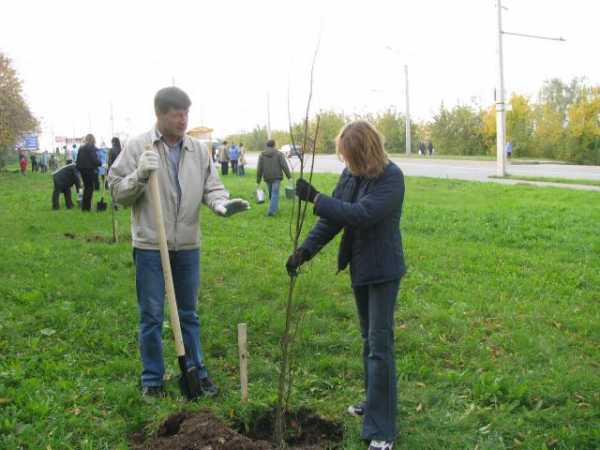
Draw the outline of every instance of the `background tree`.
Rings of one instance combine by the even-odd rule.
[[[510,100],[511,108],[506,117],[507,135],[507,142],[510,141],[513,147],[513,155],[521,157],[526,156],[533,156],[534,151],[533,144],[533,135],[534,123],[533,112],[528,99],[521,95],[513,94]]]
[[[25,133],[35,131],[38,126],[38,122],[32,114],[22,94],[22,83],[12,65],[10,59],[0,52],[0,168],[4,167],[7,159],[15,146]]]
[[[481,155],[486,153],[485,143],[482,131],[483,127],[480,111],[475,111],[473,107],[465,105],[459,105],[450,110],[442,104],[439,111],[434,117],[431,127],[431,133],[433,144],[438,154],[469,155]]]
[[[574,104],[569,108],[568,115],[568,124],[566,132],[567,139],[562,156],[564,159],[585,164],[600,164],[600,87],[585,89],[578,102]]]

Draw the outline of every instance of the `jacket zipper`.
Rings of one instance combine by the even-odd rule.
[[[181,195],[177,197],[175,216],[174,234],[174,247],[175,251],[178,251],[177,244],[177,229],[178,221],[179,217],[180,205],[182,198],[183,193],[181,189],[181,191]],[[181,188],[180,175],[182,163],[184,156],[185,151],[184,150],[184,144],[182,141],[182,145],[180,151],[180,157],[178,162],[177,173],[177,179],[176,181],[180,190]]]

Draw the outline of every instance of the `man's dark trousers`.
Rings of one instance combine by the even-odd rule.
[[[59,209],[59,198],[61,193],[65,194],[64,195],[66,208],[70,210],[73,206],[71,195],[71,191],[70,187],[58,186],[55,181],[54,188],[52,196],[52,206],[55,210]]]

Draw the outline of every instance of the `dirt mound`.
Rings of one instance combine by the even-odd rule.
[[[275,448],[272,442],[267,441],[272,437],[273,423],[273,412],[268,412],[258,415],[253,423],[246,425],[238,424],[238,427],[245,435],[229,427],[207,410],[192,413],[184,412],[175,414],[167,418],[160,426],[156,434],[145,440],[142,433],[137,433],[131,436],[130,443],[132,450],[271,450]],[[288,416],[288,438],[289,448],[295,450],[313,450],[332,449],[338,446],[343,436],[342,427],[337,424],[329,422],[306,410],[300,410]]]
[[[309,409],[302,408],[298,410],[289,412],[286,418],[287,428],[286,441],[292,448],[301,449],[328,449],[338,448],[343,438],[343,429],[341,425],[327,420],[317,415]],[[258,414],[251,424],[247,425],[243,424],[237,424],[236,428],[242,433],[254,439],[261,440],[270,440],[274,433],[275,414],[274,411],[268,411],[261,414]]]

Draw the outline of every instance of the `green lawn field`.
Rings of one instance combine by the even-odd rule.
[[[399,381],[398,449],[600,449],[600,195],[592,192],[408,177],[401,229],[409,271],[402,283],[396,318],[396,350]],[[266,217],[266,206],[253,202],[254,175],[224,179],[232,194],[252,201],[251,211],[224,220],[203,208],[201,212],[202,243],[201,288],[199,303],[204,348],[209,370],[223,393],[216,399],[188,403],[180,396],[175,381],[178,370],[168,326],[164,334],[169,396],[161,400],[142,399],[139,390],[140,363],[137,348],[137,315],[128,210],[118,210],[120,242],[112,245],[110,212],[52,211],[50,201],[52,183],[49,175],[2,172],[0,180],[0,449],[127,449],[128,435],[143,428],[150,432],[170,413],[207,407],[230,423],[250,421],[253,415],[270,407],[275,400],[279,342],[288,280],[284,265],[291,246],[289,231],[290,201],[283,199],[280,216]],[[306,266],[297,288],[303,321],[295,351],[295,385],[291,405],[307,407],[344,424],[344,450],[365,449],[360,437],[360,422],[345,415],[346,406],[362,398],[361,342],[348,274],[335,275],[337,240]],[[242,406],[239,401],[237,323],[248,323],[250,402]],[[314,175],[319,190],[331,191],[337,178],[333,175]]]

